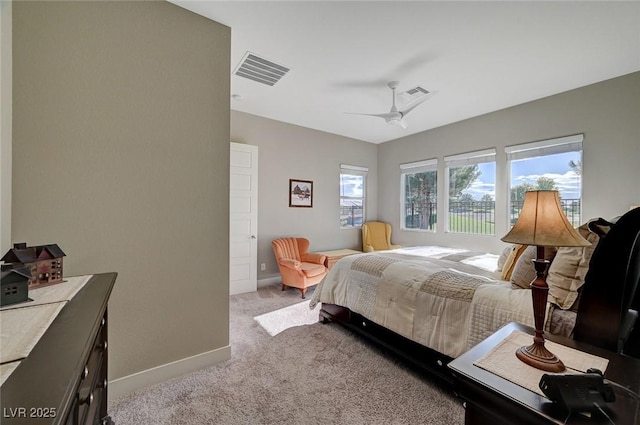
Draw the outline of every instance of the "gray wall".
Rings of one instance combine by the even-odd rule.
[[[638,72],[449,125],[379,145],[378,198],[389,202],[379,203],[378,212],[381,219],[394,224],[394,242],[406,245],[419,245],[432,244],[463,247],[499,252],[504,245],[498,238],[507,233],[507,201],[508,187],[504,146],[583,133],[583,216],[585,220],[595,217],[611,218],[622,214],[632,205],[640,204],[640,94],[640,72]],[[445,216],[442,207],[445,199],[443,156],[493,147],[497,148],[496,211],[496,237],[445,233],[443,219],[439,222],[435,233],[399,231],[400,216],[400,164],[423,159],[437,158],[439,162],[438,208],[440,217]]]
[[[377,220],[377,180],[377,146],[369,143],[264,118],[232,110],[231,117],[231,141],[259,146],[258,219],[258,266],[265,262],[266,270],[258,273],[258,280],[279,275],[271,244],[272,239],[287,236],[305,237],[310,240],[312,251],[347,248],[361,249],[361,229],[339,229],[339,185],[340,163],[369,167],[366,209],[366,219]],[[290,208],[288,202],[288,187],[290,178],[313,181],[313,208]]]
[[[12,67],[12,1],[0,1],[0,120],[0,251],[3,255],[11,246],[11,176],[12,164],[11,160],[12,152]]]
[[[166,2],[148,2],[14,2],[13,7],[13,240],[31,244],[58,243],[66,253],[65,275],[118,271],[119,275],[110,303],[110,380],[202,353],[229,348],[228,292],[228,242],[230,29]]]

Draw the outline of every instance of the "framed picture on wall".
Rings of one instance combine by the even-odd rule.
[[[289,179],[289,207],[309,207],[309,208],[313,206],[313,181],[294,179]]]

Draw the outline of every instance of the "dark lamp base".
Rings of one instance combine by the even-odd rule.
[[[516,352],[516,356],[522,361],[527,364],[538,369],[550,372],[561,372],[565,370],[564,364],[542,344],[538,344],[534,343],[533,345],[520,347]]]

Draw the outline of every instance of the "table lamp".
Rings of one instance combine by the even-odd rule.
[[[561,207],[558,192],[553,190],[526,191],[523,207],[517,221],[511,230],[501,240],[505,242],[526,245],[535,245],[537,249],[536,257],[533,262],[537,277],[532,281],[531,286],[535,327],[535,334],[532,345],[520,347],[516,352],[516,356],[525,363],[539,369],[551,372],[561,372],[565,370],[564,364],[544,346],[544,327],[547,299],[549,288],[545,280],[545,274],[550,261],[544,259],[544,247],[563,247],[590,246],[589,242],[576,231],[566,217]]]

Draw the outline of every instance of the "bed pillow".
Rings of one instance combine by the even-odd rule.
[[[550,267],[546,281],[549,286],[549,301],[555,304],[562,309],[569,309],[577,311],[579,293],[581,288],[584,283],[590,260],[594,250],[600,238],[594,233],[589,230],[589,223],[585,223],[576,230],[592,245],[584,247],[559,247],[556,255]]]
[[[503,256],[507,251],[507,253],[504,259],[504,262],[500,268],[501,274],[501,279],[506,281],[510,280],[512,273],[517,261],[520,256],[524,251],[526,249],[526,245],[513,244],[508,247],[503,252]]]
[[[516,262],[511,275],[510,281],[514,287],[526,289],[530,289],[531,282],[535,279],[536,275],[532,260],[536,258],[537,252],[537,246],[526,246],[526,247]],[[544,258],[550,261],[554,259],[557,249],[554,247],[545,247],[544,252]]]
[[[507,259],[510,254],[512,250],[512,246],[508,246],[503,249],[503,250],[497,261],[497,267],[495,271],[496,272],[502,272],[503,269]]]

